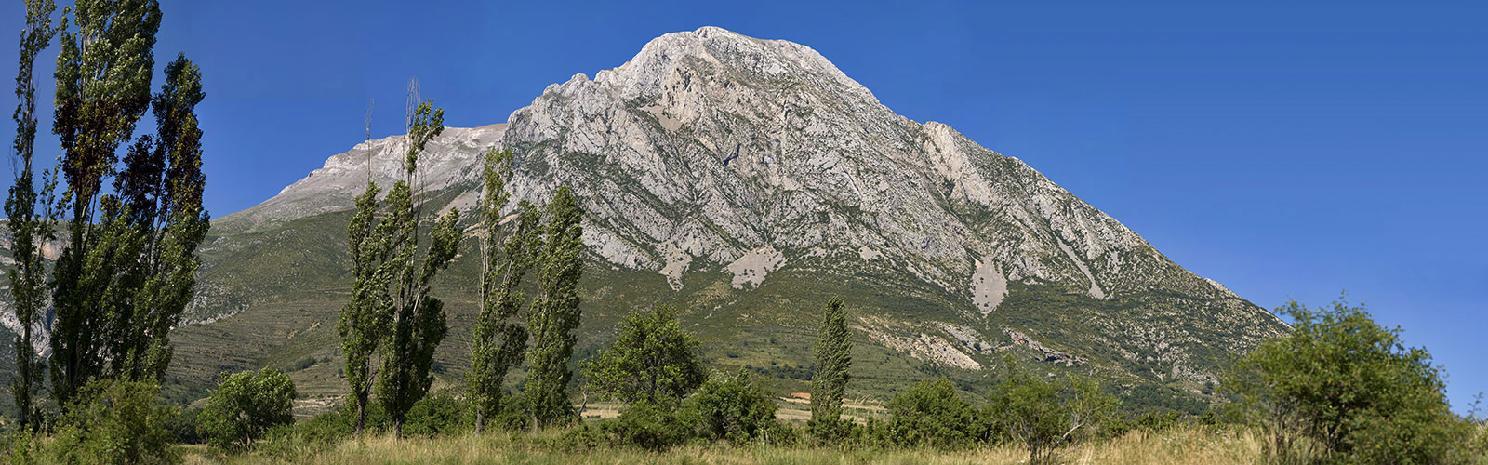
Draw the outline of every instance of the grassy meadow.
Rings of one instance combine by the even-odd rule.
[[[680,446],[660,453],[627,447],[576,447],[563,442],[564,430],[540,433],[494,433],[478,436],[471,434],[444,437],[396,439],[389,435],[372,436],[317,450],[298,450],[228,455],[201,446],[184,450],[185,465],[257,465],[280,464],[367,465],[420,464],[471,465],[480,464],[725,464],[729,465],[780,464],[918,464],[941,465],[964,464],[992,465],[1026,463],[1027,451],[1012,445],[949,451],[920,448],[837,448],[711,444]],[[1078,445],[1062,452],[1063,463],[1117,465],[1260,464],[1262,439],[1251,431],[1199,427],[1158,432],[1133,431],[1117,438]]]

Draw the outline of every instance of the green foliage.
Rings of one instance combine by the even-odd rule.
[[[166,425],[175,414],[174,409],[163,404],[159,398],[159,387],[151,382],[139,381],[98,380],[89,383],[78,392],[77,402],[68,409],[48,449],[53,463],[88,465],[113,464],[123,465],[176,463],[180,460],[172,446],[173,435]]]
[[[988,416],[998,419],[997,429],[1029,450],[1029,464],[1053,463],[1058,449],[1093,436],[1116,408],[1118,400],[1103,391],[1095,380],[1075,375],[1057,377],[1040,375],[1009,359],[1006,364],[1010,370],[997,389]]]
[[[510,197],[504,186],[511,173],[511,151],[497,151],[493,148],[486,153],[483,169],[483,190],[479,205],[480,221],[487,234],[481,244],[482,260],[480,310],[472,331],[470,370],[466,374],[467,392],[475,411],[475,427],[478,432],[483,430],[488,417],[498,415],[503,409],[503,385],[508,371],[520,362],[526,347],[528,335],[520,314],[526,299],[519,289],[534,260],[540,224],[540,214],[534,206],[524,201],[518,204],[516,226],[502,242],[497,238],[501,228],[502,212]]]
[[[381,202],[383,211],[379,219],[376,187],[370,180],[363,194],[357,198],[356,209],[348,226],[348,244],[353,263],[353,296],[341,312],[338,329],[347,363],[346,371],[357,416],[356,431],[364,430],[368,399],[374,386],[372,368],[377,367],[375,384],[377,399],[392,421],[394,433],[401,434],[408,410],[427,394],[432,383],[433,353],[447,333],[443,301],[430,295],[434,277],[456,257],[460,236],[457,213],[453,208],[434,222],[427,248],[421,248],[419,233],[423,220],[419,206],[425,199],[418,198],[410,186],[417,184],[418,158],[429,142],[443,131],[443,110],[434,108],[430,102],[420,102],[409,116],[408,141],[403,166],[403,179],[397,180]]]
[[[695,430],[700,437],[712,440],[726,440],[736,444],[761,439],[775,426],[776,405],[770,395],[754,381],[746,369],[731,375],[715,373],[691,396],[686,399],[683,406],[686,415],[695,425]]]
[[[1312,309],[1294,302],[1278,310],[1289,313],[1295,321],[1291,333],[1266,342],[1240,361],[1224,386],[1238,399],[1246,419],[1268,433],[1267,456],[1276,463],[1430,464],[1443,462],[1464,440],[1467,431],[1462,422],[1451,413],[1445,399],[1441,376],[1425,349],[1404,347],[1399,330],[1380,327],[1364,309],[1340,301],[1327,308]]]
[[[917,447],[948,448],[966,447],[986,439],[988,430],[977,409],[962,397],[950,380],[942,378],[923,381],[894,397],[887,405],[891,417],[886,426],[888,439],[897,445]]]
[[[826,304],[822,322],[818,328],[818,338],[814,349],[817,370],[812,379],[812,414],[807,426],[819,441],[832,442],[842,439],[850,431],[851,424],[842,418],[842,405],[851,364],[851,350],[843,300],[835,297]]]
[[[629,313],[620,323],[615,341],[585,366],[585,378],[597,392],[613,396],[625,402],[675,403],[701,385],[705,376],[696,338],[686,332],[677,319],[675,311],[664,305],[647,310],[639,310]]]
[[[33,330],[38,326],[47,298],[46,269],[40,246],[53,238],[49,214],[36,212],[38,197],[35,185],[35,168],[33,164],[37,126],[34,69],[36,55],[47,46],[55,32],[50,17],[56,6],[52,0],[26,0],[26,22],[21,37],[16,94],[19,103],[12,117],[17,124],[12,167],[17,169],[13,186],[8,190],[5,203],[6,227],[10,233],[10,249],[15,265],[7,270],[12,304],[19,328],[15,341],[16,373],[11,386],[18,415],[17,422],[23,428],[37,429],[33,419],[37,414],[33,398],[40,386],[41,362],[35,358],[35,344]],[[48,178],[43,191],[47,196],[54,191],[53,181]],[[42,198],[44,210],[52,202],[49,198]]]
[[[576,341],[574,332],[580,321],[579,297],[577,291],[578,282],[582,272],[583,250],[581,221],[583,213],[571,189],[564,185],[558,189],[548,207],[538,280],[538,295],[529,314],[529,330],[532,335],[532,346],[528,353],[528,372],[525,386],[534,426],[540,427],[571,422],[575,416],[568,395],[567,386],[572,374],[568,364]]]
[[[226,377],[215,391],[210,394],[204,407],[197,417],[199,430],[211,445],[223,448],[238,449],[249,447],[273,427],[294,422],[292,407],[297,394],[292,380],[282,372],[268,368],[255,372],[240,372]]]
[[[690,439],[690,425],[685,417],[675,406],[642,401],[627,405],[618,417],[604,424],[604,429],[612,443],[635,446],[654,451],[662,450],[684,443]]]
[[[390,324],[390,298],[387,293],[386,274],[381,264],[386,260],[387,250],[381,236],[377,236],[377,200],[380,190],[369,178],[366,188],[356,199],[354,212],[348,226],[348,243],[352,266],[352,298],[342,309],[338,322],[337,329],[345,362],[345,373],[356,414],[355,430],[359,432],[365,428],[366,413],[373,384],[373,358]]]
[[[405,434],[417,436],[432,437],[438,435],[458,434],[468,430],[470,410],[464,401],[445,392],[441,392],[426,396],[409,410],[404,428]]]

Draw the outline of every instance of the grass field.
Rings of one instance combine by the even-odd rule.
[[[1026,463],[1027,452],[1012,445],[960,451],[935,451],[923,449],[851,449],[765,446],[698,445],[679,447],[659,454],[631,448],[602,447],[578,450],[555,439],[561,433],[525,434],[497,433],[483,436],[465,435],[456,437],[395,439],[386,435],[350,441],[322,451],[306,451],[289,459],[262,454],[228,456],[203,448],[187,449],[184,464],[197,465],[323,464],[328,465],[454,464],[717,464],[740,465],[767,464],[974,464],[985,465]],[[1114,439],[1073,447],[1063,454],[1064,463],[1121,465],[1254,464],[1259,462],[1261,441],[1254,433],[1198,428],[1157,433],[1134,432]]]

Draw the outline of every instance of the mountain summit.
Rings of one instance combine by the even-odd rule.
[[[515,152],[514,196],[541,204],[561,184],[575,189],[586,211],[584,238],[592,259],[583,286],[585,321],[580,351],[608,339],[614,318],[633,308],[668,303],[684,308],[683,320],[704,339],[710,355],[726,365],[749,366],[790,386],[804,383],[817,308],[832,294],[848,299],[858,344],[854,378],[877,381],[854,387],[871,396],[927,376],[948,376],[975,384],[1007,354],[1095,372],[1129,386],[1149,386],[1173,396],[1199,396],[1221,363],[1284,328],[1270,313],[1174,263],[1121,223],[1058,186],[1019,159],[989,151],[944,124],[916,122],[895,113],[815,50],[788,41],[756,39],[714,27],[659,36],[623,65],[549,86],[529,105],[512,113],[504,124],[448,131],[430,146],[421,169],[429,205],[470,211],[477,192],[480,153],[492,145]],[[205,254],[204,282],[191,325],[181,330],[181,379],[202,380],[230,367],[306,357],[313,361],[295,376],[336,393],[334,321],[348,288],[343,230],[353,197],[368,178],[387,184],[397,172],[401,136],[360,143],[264,203],[218,221]],[[453,373],[462,369],[477,266],[467,251],[444,288],[456,317],[441,358]]]

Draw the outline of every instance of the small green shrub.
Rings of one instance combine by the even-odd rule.
[[[52,453],[51,462],[59,464],[98,465],[111,464],[126,465],[145,465],[172,464],[180,461],[173,445],[174,436],[166,425],[177,412],[159,399],[159,386],[153,383],[137,381],[96,380],[87,384],[78,394],[78,400],[68,408],[51,443],[47,448]]]
[[[198,415],[198,429],[211,445],[227,449],[243,449],[251,446],[273,427],[294,422],[292,407],[297,394],[292,380],[282,372],[267,367],[255,372],[250,371],[237,373],[225,378],[209,396],[206,404]]]
[[[1088,378],[1072,375],[1054,378],[1025,369],[1009,360],[1010,374],[1000,383],[986,417],[997,419],[997,429],[1015,442],[1024,446],[1029,453],[1029,464],[1054,463],[1059,449],[1095,436],[1119,403],[1115,397],[1103,392],[1097,382]]]
[[[700,437],[713,440],[725,440],[738,444],[761,438],[775,422],[776,405],[768,394],[753,381],[748,371],[741,371],[731,375],[716,373],[685,401],[686,417],[695,424],[695,430]]]
[[[428,396],[414,404],[407,414],[403,432],[408,435],[432,437],[436,435],[457,433],[469,430],[473,423],[473,417],[464,401],[445,392],[439,392]]]
[[[987,427],[974,406],[962,398],[950,380],[942,378],[920,382],[894,397],[887,406],[892,417],[887,426],[888,439],[893,443],[903,446],[925,446],[939,448],[955,448],[971,446],[987,437]]]
[[[629,405],[624,408],[618,418],[604,423],[604,429],[612,443],[635,446],[654,451],[660,451],[685,442],[690,438],[690,425],[685,422],[676,407],[648,402],[638,402]]]

